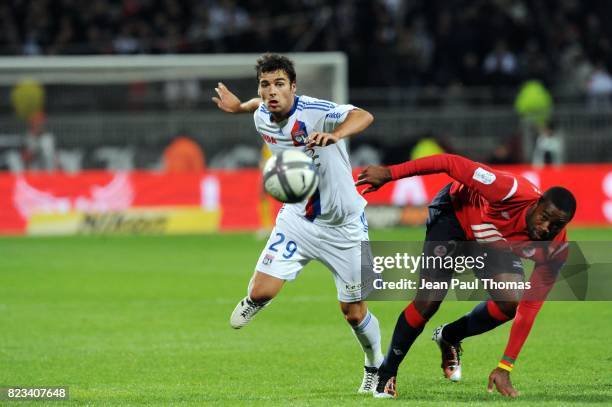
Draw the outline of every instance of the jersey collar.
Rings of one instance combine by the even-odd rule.
[[[299,96],[295,95],[297,96],[294,96],[294,102],[291,109],[288,114],[285,120],[292,116],[295,112],[298,106]],[[269,118],[270,118],[270,122],[274,123],[275,121],[273,117],[272,113],[270,113]]]

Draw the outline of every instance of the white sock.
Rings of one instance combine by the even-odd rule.
[[[378,368],[382,363],[384,359],[381,349],[381,339],[378,319],[369,311],[359,325],[353,328],[353,331],[365,354],[365,366]]]

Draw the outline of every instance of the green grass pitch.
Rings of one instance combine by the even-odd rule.
[[[362,352],[338,309],[332,277],[322,265],[311,263],[295,282],[288,284],[278,298],[247,327],[237,332],[229,328],[228,318],[236,302],[245,295],[246,285],[264,241],[257,241],[250,233],[200,236],[153,237],[0,238],[0,386],[70,386],[70,404],[107,405],[155,404],[160,405],[350,405],[394,403],[355,394],[362,375]],[[427,326],[399,371],[399,405],[553,405],[612,404],[611,302],[547,302],[520,357],[512,379],[523,395],[514,401],[485,391],[488,373],[496,366],[508,336],[509,324],[464,342],[464,381],[453,384],[442,379],[438,352],[429,335],[438,324],[455,319],[472,308],[474,303],[447,302]],[[376,302],[369,305],[380,321],[385,349],[396,319],[404,304],[400,302]],[[372,240],[419,240],[423,234],[421,229],[371,230]],[[575,229],[570,232],[570,239],[612,240],[612,229]],[[40,405],[40,402],[25,402],[18,405]]]

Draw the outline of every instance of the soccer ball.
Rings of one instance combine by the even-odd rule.
[[[297,150],[284,150],[280,154],[272,156],[266,163],[263,170],[263,179],[264,189],[273,197],[280,202],[289,203],[295,203],[300,202],[310,197],[315,191],[319,182],[319,176],[315,167],[313,160],[304,153]]]

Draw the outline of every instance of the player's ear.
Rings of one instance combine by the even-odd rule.
[[[296,87],[296,83],[295,81],[291,83],[291,91],[295,93],[296,91],[297,85]]]

